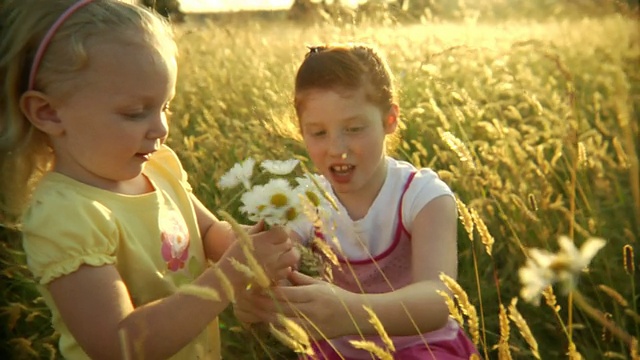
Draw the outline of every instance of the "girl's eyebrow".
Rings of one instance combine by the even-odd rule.
[[[348,123],[356,121],[361,121],[365,118],[362,115],[358,114],[349,116],[346,117],[338,120],[339,123]],[[304,126],[324,126],[321,123],[313,121],[305,121],[303,125]]]
[[[355,115],[348,117],[347,117],[341,120],[343,122],[350,122],[364,120],[364,118],[362,115],[358,114],[359,115]]]

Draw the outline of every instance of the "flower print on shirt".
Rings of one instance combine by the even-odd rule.
[[[189,233],[185,223],[180,215],[174,212],[170,212],[161,225],[162,229],[161,236],[162,245],[161,249],[162,257],[166,261],[168,269],[174,272],[184,268],[186,262],[189,256],[189,243],[190,245]]]

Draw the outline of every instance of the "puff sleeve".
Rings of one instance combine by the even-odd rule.
[[[74,272],[83,264],[97,266],[116,263],[116,256],[118,241],[118,228],[111,218],[111,212],[99,202],[90,200],[79,196],[70,189],[62,188],[41,192],[32,200],[32,205],[23,218],[23,245],[27,260],[27,265],[39,283],[44,285],[61,276]]]
[[[177,178],[184,189],[188,192],[192,193],[192,187],[188,181],[188,177],[186,172],[182,166],[180,161],[176,153],[172,149],[165,145],[164,144],[157,153],[153,155],[154,159],[153,163],[151,164],[152,170],[161,172],[161,176],[171,176]]]

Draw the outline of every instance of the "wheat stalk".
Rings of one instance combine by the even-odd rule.
[[[464,320],[454,300],[447,292],[440,290],[436,290],[436,292],[444,298],[448,308],[450,316],[454,318],[460,325],[464,325]]]
[[[393,360],[393,356],[389,352],[370,341],[358,340],[350,340],[349,342],[354,348],[359,349],[365,350],[373,355],[378,359],[383,360]]]
[[[461,221],[464,226],[467,233],[471,242],[474,238],[473,228],[474,230],[474,224],[473,219],[469,210],[462,200],[456,195],[455,198],[457,205],[459,213],[459,217]]]
[[[373,325],[374,328],[381,338],[387,349],[391,352],[395,352],[395,347],[391,339],[387,333],[379,319],[375,313],[369,306],[363,305],[364,310],[368,313],[369,317],[369,323]]]
[[[245,256],[248,267],[251,269],[254,279],[259,286],[266,288],[270,286],[271,282],[264,270],[258,263],[257,259],[253,255],[254,248],[252,239],[249,235],[231,215],[224,211],[220,211],[221,216],[230,224],[235,234],[239,236],[241,247]]]
[[[597,286],[599,289],[610,297],[619,304],[624,307],[628,307],[628,303],[621,294],[612,288],[606,285],[602,284],[601,284]]]
[[[219,301],[221,300],[218,292],[214,289],[207,287],[191,284],[185,284],[178,288],[177,292],[198,297],[205,300],[215,301]]]
[[[478,345],[480,336],[479,333],[479,321],[475,307],[470,302],[466,293],[458,283],[454,279],[443,273],[439,274],[440,279],[454,295],[458,301],[458,302],[463,313],[467,316],[468,322],[469,332],[475,345]]]
[[[313,352],[309,353],[310,348],[304,346],[300,343],[282,331],[276,328],[273,324],[269,324],[269,330],[272,335],[283,344],[295,352],[305,354],[312,355]]]
[[[499,304],[499,316],[500,332],[500,336],[499,341],[497,345],[498,352],[498,356],[499,360],[510,360],[512,359],[509,346],[510,329],[508,316],[505,308],[503,304]]]
[[[463,164],[473,171],[477,171],[477,167],[469,150],[464,143],[449,131],[441,131],[439,128],[439,133],[441,138],[447,145],[458,157]]]
[[[486,225],[478,213],[474,208],[470,208],[471,216],[477,229],[480,236],[482,242],[485,246],[485,249],[488,255],[492,256],[492,249],[494,242],[494,238],[490,233]]]
[[[233,286],[228,278],[220,268],[214,263],[212,266],[214,273],[219,280],[221,284],[223,290],[228,299],[231,303],[235,303],[235,291]]]
[[[526,321],[519,312],[516,307],[517,303],[517,298],[513,298],[509,306],[509,317],[514,323],[518,329],[521,335],[529,346],[533,356],[537,359],[541,359],[539,354],[538,345]]]

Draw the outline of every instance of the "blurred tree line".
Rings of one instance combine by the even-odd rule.
[[[343,4],[341,0],[294,0],[289,10],[288,17],[293,20],[304,21],[336,21],[351,22],[361,20],[366,18],[373,21],[392,18],[399,21],[431,20],[435,18],[452,20],[465,19],[471,17],[493,20],[508,18],[529,17],[535,17],[542,18],[550,16],[567,15],[600,15],[613,12],[626,13],[637,13],[639,6],[640,0],[495,0],[476,1],[472,0],[372,0],[362,1],[355,10]],[[162,15],[175,21],[183,21],[184,15],[180,9],[180,0],[141,0],[142,4],[154,9]]]

